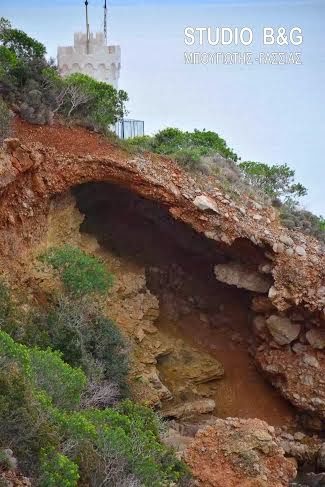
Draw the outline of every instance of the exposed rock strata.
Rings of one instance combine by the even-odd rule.
[[[299,409],[315,414],[324,419],[325,417],[325,379],[324,375],[325,365],[325,357],[322,352],[313,350],[310,346],[307,346],[297,353],[288,348],[276,349],[273,348],[257,351],[256,356],[257,361],[261,368],[271,381],[273,385]]]
[[[21,284],[29,284],[29,292],[39,294],[39,289],[48,294],[59,288],[60,282],[50,268],[46,268],[38,262],[36,257],[42,250],[44,246],[60,245],[66,243],[77,246],[99,257],[107,263],[108,267],[115,277],[112,289],[102,304],[108,316],[115,321],[130,341],[130,353],[132,357],[132,368],[130,379],[133,393],[140,401],[157,406],[164,400],[170,408],[169,401],[175,398],[174,405],[179,404],[178,395],[191,392],[192,403],[194,388],[197,401],[202,395],[202,388],[206,382],[222,378],[224,372],[222,364],[207,354],[200,353],[192,347],[159,331],[155,324],[160,312],[158,298],[149,291],[144,267],[117,256],[112,252],[100,246],[96,238],[88,234],[80,232],[80,226],[85,218],[78,210],[75,199],[69,192],[52,199],[48,216],[48,230],[40,244],[25,255],[23,260],[24,274]],[[158,360],[165,360],[170,371],[170,376],[176,378],[168,382],[168,388],[162,380],[157,367]],[[205,413],[202,406],[201,413]]]
[[[93,134],[94,138],[99,140],[101,147],[88,154],[86,145],[82,155],[74,150],[73,137],[81,137],[88,132],[78,129],[75,135],[67,129],[52,127],[43,127],[41,132],[30,128],[21,122],[16,133],[21,134],[22,144],[15,139],[7,142],[1,161],[2,178],[1,225],[4,232],[8,229],[8,223],[14,219],[21,228],[21,246],[39,237],[40,226],[46,222],[39,221],[38,228],[34,228],[34,232],[28,231],[31,219],[45,212],[44,204],[55,194],[65,191],[74,186],[89,181],[108,181],[120,184],[144,197],[159,202],[177,219],[190,225],[197,231],[215,240],[222,250],[229,254],[233,253],[238,241],[244,239],[256,246],[256,251],[271,249],[278,242],[288,248],[292,247],[281,242],[284,238],[283,230],[277,219],[274,209],[266,208],[259,210],[260,220],[256,221],[257,211],[251,200],[244,201],[247,206],[245,216],[220,189],[210,187],[211,181],[207,178],[207,187],[199,189],[193,179],[181,170],[168,159],[148,154],[141,156],[132,156],[100,140],[100,136]],[[296,252],[290,256],[285,251],[271,255],[274,265],[273,269],[274,287],[272,301],[278,309],[284,309],[301,304],[311,311],[319,312],[320,317],[324,320],[325,296],[325,264],[322,246],[315,240],[292,231],[287,244],[293,240],[297,246],[304,245],[306,255],[302,257]],[[201,211],[194,203],[199,195],[208,197],[219,210],[218,216]],[[68,147],[65,151],[61,149],[60,140],[52,142],[57,132],[58,140],[62,131],[67,131],[66,136],[70,138]],[[12,252],[8,244],[3,242],[2,252]],[[40,145],[39,140],[48,141],[47,146]]]
[[[153,201],[177,221],[190,227],[203,237],[209,240],[226,264],[233,262],[249,264],[255,275],[271,278],[267,306],[265,318],[280,313],[302,327],[296,342],[292,342],[292,348],[274,342],[280,349],[270,347],[270,341],[267,336],[256,356],[261,367],[286,397],[298,407],[324,416],[323,398],[325,391],[323,376],[324,356],[318,341],[317,352],[307,346],[307,353],[302,357],[292,351],[300,345],[304,347],[312,329],[322,331],[325,327],[325,269],[324,248],[316,240],[282,228],[277,217],[276,210],[259,206],[253,200],[243,196],[238,204],[215,185],[215,180],[208,177],[200,181],[187,174],[168,159],[150,154],[130,155],[111,145],[99,136],[82,129],[69,129],[56,125],[49,127],[32,127],[17,120],[17,135],[21,138],[7,141],[0,159],[1,189],[0,206],[1,260],[4,268],[19,276],[20,257],[25,251],[38,244],[46,232],[48,222],[47,217],[52,197],[84,183],[93,182],[108,182],[120,185],[143,198]],[[136,332],[139,343],[145,344],[146,330],[139,324]],[[302,375],[297,368],[307,366],[307,374]],[[310,368],[316,373],[311,378],[308,372]],[[157,384],[157,378],[153,372],[152,381]],[[161,354],[167,352],[162,345]]]

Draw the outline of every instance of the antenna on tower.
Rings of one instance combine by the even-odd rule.
[[[89,27],[88,10],[88,0],[85,0],[85,4],[86,18],[86,38],[87,54],[89,54],[89,40],[90,36],[89,31]]]
[[[107,4],[106,0],[105,0],[104,5],[104,31],[105,43],[107,46]]]

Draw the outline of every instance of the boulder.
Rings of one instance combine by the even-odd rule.
[[[212,413],[216,406],[215,401],[211,399],[200,399],[202,400],[197,400],[189,402],[186,402],[178,406],[162,411],[161,413],[164,417],[171,418],[176,418],[176,419],[189,417],[194,416],[198,414],[205,414]]]
[[[9,155],[4,153],[0,153],[0,191],[14,181],[18,174],[18,170],[13,166],[12,161]]]
[[[296,246],[295,249],[295,251],[298,255],[303,257],[306,256],[306,251],[304,247],[300,246]]]
[[[275,342],[280,345],[284,345],[289,344],[298,337],[301,329],[301,325],[292,323],[288,318],[275,315],[271,315],[266,321],[267,327]]]
[[[293,246],[294,244],[294,242],[292,238],[287,235],[284,234],[280,236],[279,241],[288,246]]]
[[[213,426],[208,427],[198,432],[194,441],[185,452],[184,459],[191,469],[200,486],[219,487],[268,487],[283,487],[288,486],[289,482],[296,477],[296,466],[284,456],[284,450],[277,444],[274,429],[263,421],[256,419],[249,419],[227,418],[226,420],[218,419]]]
[[[312,355],[305,353],[302,360],[304,364],[311,367],[318,368],[320,367],[320,365],[317,359]]]
[[[316,328],[309,330],[306,334],[306,338],[308,342],[313,348],[321,350],[325,349],[325,329],[317,329]]]
[[[219,264],[214,267],[214,272],[217,279],[218,280],[226,284],[231,285],[251,291],[259,293],[267,293],[271,287],[272,281],[270,277],[264,274],[261,274],[240,263],[229,263],[227,264]]]
[[[224,375],[224,368],[222,364],[212,356],[205,352],[196,350],[179,340],[175,345],[174,351],[160,360],[159,368],[161,375],[164,379],[164,382],[175,398],[180,398],[185,391],[191,393],[199,394],[202,388],[206,390],[205,384],[209,382],[222,379]]]
[[[212,211],[216,213],[220,213],[217,205],[215,201],[211,198],[207,196],[203,195],[200,195],[195,198],[193,202],[195,206],[199,209],[203,211]]]

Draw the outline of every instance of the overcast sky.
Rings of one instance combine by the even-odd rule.
[[[170,125],[189,130],[204,128],[218,132],[243,159],[275,163],[287,163],[296,170],[297,179],[309,189],[309,195],[304,201],[305,207],[319,214],[325,214],[324,184],[325,178],[325,120],[324,111],[325,61],[324,38],[325,0],[238,0],[197,2],[189,0],[159,1],[133,0],[109,1],[109,42],[120,44],[122,49],[122,66],[120,86],[129,93],[129,117],[144,120],[146,132],[151,133]],[[273,65],[263,66],[255,63],[251,66],[199,65],[185,65],[184,52],[190,49],[184,42],[184,30],[186,26],[201,27],[251,27],[254,33],[254,43],[250,48],[236,47],[236,52],[252,51],[257,54],[266,50],[262,41],[262,27],[288,27],[302,27],[304,38],[302,46],[281,46],[276,50],[301,52],[303,65],[279,66]],[[49,55],[56,56],[57,45],[72,45],[73,33],[84,29],[84,2],[76,0],[0,0],[0,15],[9,18],[13,24],[45,43]],[[93,31],[103,29],[102,0],[89,0],[90,26]],[[222,51],[219,47],[204,46],[203,51],[211,52]],[[224,48],[224,52],[232,49]]]

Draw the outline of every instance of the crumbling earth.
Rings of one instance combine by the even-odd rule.
[[[194,307],[201,317],[197,326],[230,328],[232,316],[218,299],[229,294],[229,302],[239,303],[244,311],[243,325],[250,336],[243,341],[241,329],[231,339],[246,344],[262,373],[298,410],[309,415],[310,422],[320,429],[325,418],[324,343],[325,317],[325,262],[323,245],[314,239],[282,227],[276,209],[263,206],[248,195],[230,195],[210,177],[198,178],[184,171],[168,158],[146,153],[138,154],[129,153],[110,143],[102,136],[77,127],[68,128],[55,122],[52,126],[36,127],[17,119],[15,123],[16,138],[6,140],[0,155],[0,261],[5,275],[14,287],[23,287],[30,302],[41,300],[40,290],[46,293],[59,284],[54,277],[35,265],[37,252],[45,246],[66,242],[73,243],[104,258],[117,278],[113,291],[104,304],[109,314],[131,340],[134,360],[132,374],[135,396],[154,406],[166,402],[164,410],[173,409],[176,418],[183,403],[188,413],[190,401],[195,413],[201,405],[204,412],[212,410],[212,400],[205,388],[207,382],[222,380],[223,366],[212,354],[197,359],[197,350],[184,341],[177,342],[161,328],[157,320],[164,305],[178,308],[170,311],[183,317]],[[283,486],[293,479],[295,466],[283,457],[283,452],[275,442],[272,427],[258,420],[222,420],[198,435],[185,457],[203,485]],[[152,263],[141,263],[142,255],[132,263],[108,247],[105,234],[98,233],[98,226],[109,225],[104,219],[106,214],[112,215],[117,214],[112,227],[129,245],[142,244],[133,238],[140,230],[135,224],[143,220],[143,230],[150,243],[145,251],[154,259],[164,253],[166,259],[155,268]],[[207,282],[208,300],[198,294],[188,295],[187,283],[191,272],[195,281]],[[175,369],[185,355],[192,358],[193,367]],[[168,388],[161,377],[164,362],[169,375]],[[170,256],[179,258],[174,266],[168,264]],[[216,459],[225,469],[214,470]],[[101,216],[96,225],[92,220],[97,212]],[[126,225],[135,233],[124,234]],[[209,481],[201,466],[206,465]],[[151,252],[150,246],[160,252]],[[154,237],[159,233],[158,244]]]
[[[194,441],[185,452],[185,459],[198,481],[198,485],[206,487],[281,487],[288,486],[290,481],[296,477],[296,468],[295,463],[284,457],[284,451],[277,443],[274,429],[261,420],[255,419],[246,420],[235,418],[230,418],[226,420],[216,420],[215,424],[198,432]]]

